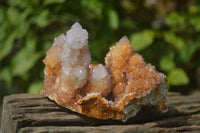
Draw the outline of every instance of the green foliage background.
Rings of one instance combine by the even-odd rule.
[[[38,93],[43,87],[43,71],[44,67],[42,60],[45,56],[45,52],[50,48],[55,37],[69,29],[72,24],[77,21],[89,32],[89,46],[92,57],[92,63],[104,63],[104,58],[110,47],[123,36],[127,35],[131,43],[136,51],[143,55],[147,62],[150,62],[157,67],[158,70],[168,74],[169,88],[173,91],[180,87],[189,89],[198,87],[198,81],[200,76],[197,74],[200,69],[200,1],[198,0],[136,0],[1,0],[0,5],[0,93],[1,97],[8,94],[24,92],[33,93]]]

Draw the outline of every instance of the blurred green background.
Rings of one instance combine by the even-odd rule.
[[[142,54],[146,61],[156,66],[157,70],[164,72],[168,77],[168,81],[169,91],[180,91],[184,93],[199,88],[200,84],[200,0],[1,0],[0,3],[0,98],[8,94],[25,92],[32,93],[39,93],[43,86],[43,73],[44,65],[42,62],[45,56],[46,51],[50,48],[55,37],[62,33],[67,31],[74,22],[78,21],[89,33],[89,46],[92,57],[92,63],[104,63],[104,58],[110,47],[123,36],[127,35],[136,52]]]

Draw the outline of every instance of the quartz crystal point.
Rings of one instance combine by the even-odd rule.
[[[45,69],[44,88],[41,92],[43,95],[48,97],[53,100],[58,104],[72,110],[90,117],[101,119],[112,119],[124,121],[124,122],[138,113],[144,105],[151,105],[155,106],[163,112],[167,111],[166,103],[167,85],[167,81],[165,75],[156,71],[155,67],[146,63],[141,55],[135,53],[126,36],[124,37],[111,48],[105,59],[106,66],[101,64],[97,65],[91,65],[90,63],[91,59],[88,46],[88,34],[86,30],[82,28],[79,23],[75,23],[66,34],[62,34],[55,39],[51,48],[47,52],[46,57],[43,61],[45,65]]]

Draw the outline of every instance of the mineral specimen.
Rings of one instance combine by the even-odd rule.
[[[86,30],[82,28],[79,23],[75,23],[66,34],[62,34],[55,39],[52,46],[48,51],[45,59],[43,60],[45,64],[45,70],[44,88],[41,92],[43,95],[48,97],[53,100],[58,104],[72,110],[90,117],[101,119],[113,119],[125,121],[137,114],[143,106],[148,104],[156,106],[163,112],[167,111],[166,103],[167,83],[166,76],[163,74],[156,71],[154,66],[150,64],[146,64],[141,55],[135,53],[126,36],[124,37],[111,48],[105,59],[105,66],[101,64],[97,65],[90,65],[91,58],[88,46],[88,34]]]

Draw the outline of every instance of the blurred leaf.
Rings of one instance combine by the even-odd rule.
[[[43,10],[35,19],[36,24],[40,27],[44,27],[48,25],[50,22],[48,15],[49,15],[49,10]]]
[[[19,20],[18,18],[19,14],[18,10],[14,7],[10,7],[9,9],[8,7],[7,13],[8,19],[10,24],[17,24]]]
[[[196,31],[200,31],[200,19],[199,15],[197,16],[191,17],[189,20],[191,24],[195,29]]]
[[[14,31],[12,34],[8,36],[3,45],[2,43],[0,46],[0,61],[6,56],[9,54],[12,49],[14,44],[15,36],[16,35]]]
[[[39,94],[40,92],[44,87],[44,86],[43,82],[33,82],[30,86],[28,90],[28,93],[33,94]]]
[[[26,44],[25,47],[26,50],[31,52],[34,51],[35,51],[37,43],[37,42],[36,38],[32,38],[34,37],[30,34],[31,35],[27,36],[25,43]]]
[[[15,1],[17,0],[7,0],[10,6],[15,6],[19,4],[20,2],[20,0]]]
[[[171,85],[185,85],[189,83],[189,79],[185,71],[181,68],[176,68],[172,70],[171,70],[168,75],[168,80]]]
[[[85,0],[81,0],[81,5],[85,8],[91,11],[90,12],[90,13],[95,15],[99,15],[95,17],[100,17],[102,15],[102,11],[103,5],[101,1],[99,0],[91,0],[87,1]]]
[[[182,15],[180,15],[176,12],[172,12],[167,16],[166,20],[167,24],[169,24],[171,26],[179,26],[183,27],[185,22],[184,21],[184,17],[183,19]]]
[[[161,58],[160,63],[160,67],[162,70],[167,72],[175,68],[175,62],[173,61],[173,57],[167,56],[165,56]]]
[[[6,11],[4,7],[1,7],[0,10],[0,23],[2,23],[5,18],[5,11]]]
[[[10,86],[7,88],[10,88],[12,82],[12,78],[10,69],[11,68],[8,67],[4,68],[4,69],[0,71],[0,80],[4,80],[6,82],[7,86]]]
[[[181,49],[185,46],[185,44],[182,38],[181,38],[177,36],[172,32],[165,32],[164,34],[164,38],[166,41],[167,42],[173,45],[176,49],[180,50]]]
[[[32,14],[34,9],[30,8],[25,9],[21,14],[20,12],[20,16],[19,16],[21,20],[25,21],[25,20],[28,16]],[[29,22],[28,21],[28,23],[29,23]]]
[[[32,0],[28,1],[24,0],[7,0],[9,4],[9,6],[13,7],[16,6],[23,7],[23,8],[27,7],[28,4],[32,4],[31,3],[30,1]]]
[[[184,45],[186,46],[179,51],[180,61],[185,62],[190,60],[194,54],[198,47],[198,46],[193,44],[191,45],[187,44],[189,45]]]
[[[122,26],[127,28],[132,29],[136,27],[135,23],[131,20],[125,19],[120,22]]]
[[[19,24],[19,25],[16,29],[17,34],[18,32],[17,37],[20,38],[27,34],[27,33],[29,29],[29,23],[28,23],[25,21],[21,21]]]
[[[192,15],[193,14],[197,13],[198,9],[198,7],[194,5],[192,5],[189,7],[189,11]]]
[[[65,2],[67,0],[45,0],[44,3],[44,5],[57,4],[59,4]]]
[[[154,33],[152,30],[145,30],[139,33],[132,34],[130,38],[130,42],[133,47],[135,51],[139,51],[144,49],[146,48],[150,45],[151,45],[154,39],[155,34]]]
[[[5,41],[5,38],[7,38],[7,32],[9,28],[9,24],[7,23],[3,23],[0,27],[0,33],[1,37],[0,35],[0,41]],[[1,45],[3,45],[2,43]]]
[[[30,45],[35,45],[34,41],[34,39],[32,43],[32,40],[29,40],[25,43],[27,43],[26,47],[25,47],[19,51],[15,57],[13,58],[11,62],[12,70],[13,75],[17,76],[21,76],[23,75],[33,67],[37,61],[41,56],[42,55],[38,52],[35,52],[34,49],[31,48],[35,47]]]
[[[118,29],[119,25],[119,19],[118,15],[116,11],[112,9],[109,9],[107,12],[108,16],[108,20],[110,28],[115,30]]]

